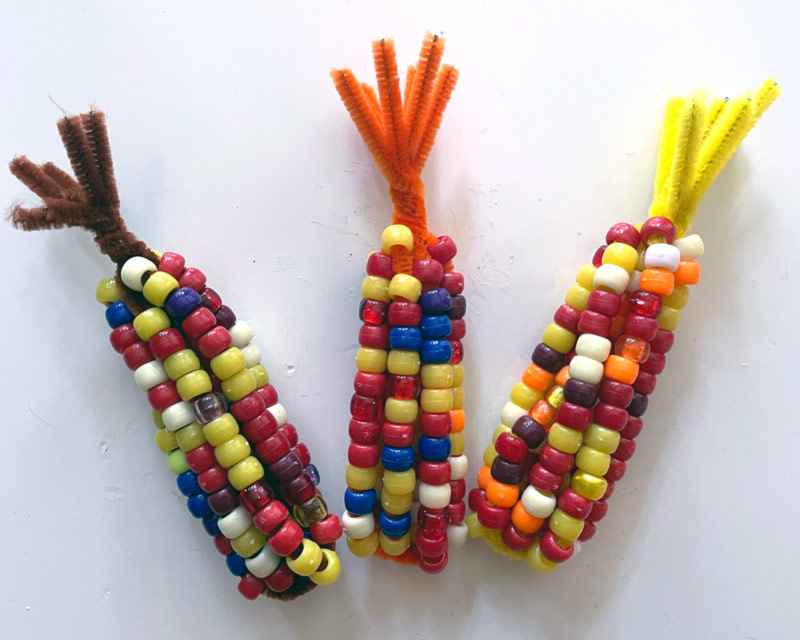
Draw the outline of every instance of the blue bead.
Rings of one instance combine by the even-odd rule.
[[[126,305],[122,300],[117,302],[113,303],[106,308],[105,314],[107,322],[112,329],[126,323],[132,322],[134,318],[133,314],[128,309]]]
[[[433,315],[431,316],[424,316],[421,320],[420,326],[423,338],[427,340],[447,337],[451,332],[451,325],[450,318],[445,315]]]
[[[344,497],[344,501],[346,510],[356,515],[365,515],[373,512],[377,504],[377,495],[375,489],[371,489],[364,491],[354,491],[348,488],[345,492]]]
[[[306,466],[305,470],[309,475],[315,485],[319,485],[320,481],[320,475],[318,470],[313,463]]]
[[[444,288],[435,288],[427,291],[423,291],[418,301],[424,314],[429,315],[440,314],[449,311],[451,307],[451,297],[449,292]]]
[[[389,333],[389,344],[391,349],[414,351],[418,351],[421,346],[422,338],[420,330],[415,327],[393,327]]]
[[[411,469],[414,463],[415,453],[413,447],[405,447],[401,448],[385,446],[382,448],[381,460],[385,469],[391,471],[405,471]]]
[[[187,471],[177,476],[177,484],[180,491],[183,495],[189,497],[202,492],[202,490],[197,481],[197,475],[192,471]]]
[[[410,530],[411,522],[411,516],[408,512],[398,517],[389,516],[385,511],[381,510],[379,517],[379,523],[381,532],[392,538],[398,538],[403,536]]]
[[[208,535],[214,537],[222,534],[217,524],[218,516],[214,515],[211,515],[203,518],[202,523],[204,528]]]
[[[192,515],[196,518],[203,518],[211,514],[212,512],[207,500],[207,494],[203,493],[200,493],[187,498],[187,506]]]
[[[449,438],[436,438],[425,436],[420,436],[418,444],[419,455],[422,459],[428,461],[442,461],[447,459],[450,453],[451,447],[451,443]]]
[[[168,315],[176,319],[180,320],[184,318],[192,311],[201,304],[201,298],[199,293],[188,287],[182,287],[177,290],[168,297],[165,304],[165,309]]]
[[[422,363],[429,364],[439,364],[448,363],[452,357],[452,347],[449,340],[439,339],[433,340],[423,340],[420,356]]]
[[[225,561],[228,569],[234,576],[243,576],[248,570],[244,558],[234,552],[228,555]]]

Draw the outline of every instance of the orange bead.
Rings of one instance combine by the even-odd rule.
[[[477,478],[477,483],[480,488],[485,490],[490,480],[492,480],[491,471],[490,467],[484,464],[479,471]]]
[[[675,285],[693,285],[699,282],[701,271],[700,264],[693,260],[682,260],[674,273]]]
[[[489,502],[496,506],[509,508],[514,506],[519,496],[519,487],[516,485],[510,485],[491,479],[486,486],[486,497]]]
[[[538,423],[546,428],[555,418],[556,409],[545,400],[538,400],[533,406],[529,412],[529,415]]]
[[[641,273],[639,286],[641,290],[657,294],[665,297],[671,294],[675,285],[675,277],[673,273],[661,268],[646,268]]]
[[[525,533],[533,533],[539,530],[542,526],[544,521],[528,513],[523,507],[521,502],[517,502],[512,511],[511,518],[512,522],[516,528]]]
[[[534,363],[531,363],[525,370],[522,376],[522,382],[536,390],[542,392],[546,391],[548,387],[552,384],[554,378],[553,374],[543,369]]]
[[[604,375],[608,378],[618,381],[624,384],[632,384],[636,381],[639,371],[639,364],[618,355],[611,355],[606,361],[604,371]]]
[[[569,378],[569,367],[568,365],[561,368],[555,377],[555,383],[561,386],[564,386]]]
[[[463,431],[465,427],[465,411],[462,409],[455,409],[450,411],[451,421],[451,433],[459,433]]]

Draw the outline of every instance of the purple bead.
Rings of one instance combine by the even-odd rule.
[[[293,450],[277,461],[269,465],[268,470],[278,484],[283,484],[288,482],[300,475],[303,470],[303,464],[299,457],[294,451]]]
[[[311,478],[315,485],[319,485],[320,481],[320,475],[318,470],[314,464],[310,464],[306,466],[304,471],[309,474],[310,478]]]
[[[208,496],[208,503],[212,511],[219,516],[223,516],[234,510],[239,505],[238,494],[230,485],[226,486]]]
[[[209,392],[197,398],[191,402],[192,411],[198,423],[204,425],[222,416],[227,410],[227,404],[223,394],[219,393]]]
[[[592,408],[596,402],[598,397],[598,386],[573,378],[569,378],[564,386],[564,397],[566,401],[588,408]]]
[[[444,288],[440,287],[431,289],[427,291],[423,291],[420,296],[418,302],[424,314],[428,314],[432,315],[439,314],[449,311],[451,307],[451,298],[450,293]]]
[[[218,325],[228,329],[236,322],[236,316],[232,309],[226,305],[223,304],[216,313],[215,316]]]
[[[165,304],[165,308],[168,315],[176,319],[180,320],[187,316],[192,311],[201,304],[201,299],[199,294],[194,290],[188,287],[181,287],[169,296]]]
[[[287,482],[280,485],[280,493],[289,504],[294,505],[300,505],[311,499],[315,494],[315,486],[311,478],[306,473],[302,473]]]
[[[548,346],[543,343],[539,343],[535,348],[532,355],[532,362],[543,369],[551,373],[556,373],[565,365],[565,356],[557,351]]]
[[[502,483],[514,485],[519,484],[522,480],[523,475],[522,464],[514,463],[500,456],[496,456],[491,466],[491,474],[494,479]]]
[[[547,434],[544,428],[530,416],[524,414],[516,420],[512,428],[512,433],[521,438],[527,445],[529,449],[535,449],[544,441]]]
[[[627,412],[632,416],[639,417],[645,413],[647,409],[649,401],[648,396],[640,393],[636,392],[627,408]]]
[[[465,315],[466,311],[466,298],[462,295],[451,296],[451,308],[448,315],[452,319],[456,319],[461,318]]]

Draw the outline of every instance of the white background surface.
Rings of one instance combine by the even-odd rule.
[[[370,39],[394,35],[402,68],[415,60],[424,29],[443,30],[449,41],[445,57],[463,72],[425,174],[432,231],[454,235],[460,250],[457,266],[468,275],[467,400],[470,485],[504,399],[579,266],[589,258],[612,222],[641,219],[648,207],[663,105],[668,97],[704,86],[735,95],[773,73],[786,89],[702,202],[695,228],[706,240],[702,282],[695,290],[650,407],[635,456],[597,535],[574,561],[544,578],[470,540],[441,576],[354,557],[342,546],[345,573],[339,583],[291,604],[244,601],[206,534],[188,514],[153,437],[146,400],[107,341],[108,330],[93,287],[112,267],[82,230],[24,234],[1,224],[3,425],[0,618],[5,638],[139,638],[436,637],[659,638],[664,637],[795,638],[798,578],[798,304],[798,11],[787,2],[551,3],[348,2],[336,8],[315,3],[128,3],[4,2],[0,22],[0,159],[19,153],[68,166],[54,126],[61,107],[74,114],[94,103],[107,111],[124,216],[132,229],[157,249],[180,251],[256,330],[271,376],[322,473],[324,493],[332,510],[341,512],[358,301],[364,261],[391,217],[387,189],[332,87],[328,67],[350,64],[362,80],[372,82]],[[0,173],[0,201],[35,199],[7,173]]]

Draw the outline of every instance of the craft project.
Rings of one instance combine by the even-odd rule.
[[[445,569],[449,549],[463,545],[468,533],[464,524],[467,463],[464,447],[463,339],[465,332],[464,277],[452,267],[457,248],[451,237],[434,235],[428,231],[423,184],[420,176],[459,74],[451,65],[440,65],[445,45],[443,37],[426,34],[417,65],[408,67],[403,94],[392,39],[372,42],[378,94],[347,69],[331,72],[337,90],[389,186],[394,209],[392,223],[382,234],[382,249],[369,255],[361,291],[359,345],[349,428],[350,437],[343,522],[349,548],[358,557],[377,555],[416,565],[431,574]]]
[[[97,111],[62,119],[57,125],[74,173],[74,178],[51,163],[37,165],[21,155],[9,164],[14,175],[44,201],[38,208],[11,207],[11,224],[26,231],[74,226],[90,230],[101,250],[117,265],[116,276],[100,281],[95,296],[104,305],[113,349],[121,354],[139,389],[147,394],[157,429],[155,439],[187,500],[187,508],[212,538],[232,574],[239,578],[238,589],[245,598],[254,599],[261,594],[286,601],[317,586],[333,583],[340,575],[340,562],[333,548],[343,529],[338,516],[329,513],[317,486],[320,478],[305,444],[301,444],[263,364],[250,327],[225,304],[197,267],[186,267],[184,258],[175,252],[156,253],[129,231],[122,220],[104,115]]]
[[[549,572],[575,554],[580,542],[591,539],[608,510],[608,502],[636,448],[635,439],[643,428],[642,417],[673,342],[681,311],[688,301],[690,286],[698,283],[704,244],[698,235],[686,235],[701,198],[758,119],[780,93],[775,81],[768,79],[757,92],[734,99],[708,99],[704,94],[669,100],[666,109],[655,180],[654,196],[647,221],[637,226],[622,222],[611,227],[591,263],[583,266],[532,354],[532,362],[512,389],[477,477],[478,488],[470,491],[468,525],[471,537],[481,537],[495,550],[511,558],[525,561],[537,572]]]

